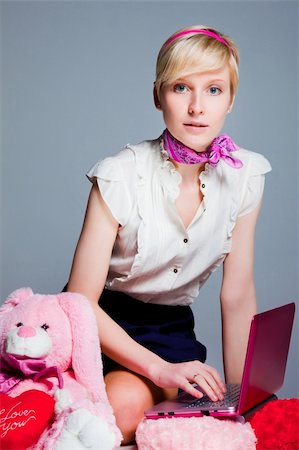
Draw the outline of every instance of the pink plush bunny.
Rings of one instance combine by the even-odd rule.
[[[0,435],[2,448],[16,448],[10,439],[17,435],[17,448],[24,448],[50,450],[90,449],[109,450],[120,444],[121,434],[116,425],[114,416],[106,394],[102,370],[102,362],[96,322],[91,306],[83,295],[72,293],[63,293],[56,295],[46,295],[34,294],[30,288],[23,288],[12,292],[0,309],[0,361],[1,365],[0,388],[2,403],[0,410]],[[39,422],[45,413],[49,395],[56,407],[44,419],[44,430],[38,428],[39,436],[34,440],[32,427],[42,426]]]

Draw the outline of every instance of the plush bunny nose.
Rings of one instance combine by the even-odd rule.
[[[25,326],[21,326],[18,331],[17,334],[18,336],[23,338],[32,337],[36,335],[36,331],[33,327]]]

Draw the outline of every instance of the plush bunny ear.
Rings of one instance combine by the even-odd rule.
[[[2,315],[13,309],[15,307],[21,302],[29,298],[34,295],[32,289],[29,287],[25,287],[16,290],[11,293],[7,298],[3,304],[0,309],[0,315]]]
[[[57,296],[61,307],[68,317],[71,325],[73,343],[72,358],[72,365],[77,381],[81,384],[86,387],[93,401],[100,401],[109,404],[105,388],[103,375],[102,360],[97,325],[94,313],[88,299],[81,294],[66,292]]]

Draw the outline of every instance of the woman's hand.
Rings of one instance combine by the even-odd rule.
[[[164,388],[177,388],[182,389],[186,392],[197,398],[201,398],[205,394],[213,401],[222,400],[226,390],[225,385],[216,369],[199,361],[190,361],[192,362],[174,363],[163,362],[163,364],[155,365],[151,370],[151,380],[158,386]],[[195,383],[198,385],[200,390],[192,385]]]

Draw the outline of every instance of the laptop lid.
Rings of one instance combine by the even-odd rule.
[[[291,303],[280,307],[255,315],[252,320],[249,336],[246,356],[242,380],[240,388],[240,395],[238,403],[235,407],[224,405],[220,402],[212,403],[209,405],[203,405],[204,398],[198,402],[193,396],[183,393],[173,400],[164,401],[145,412],[147,418],[157,419],[162,417],[173,416],[181,417],[200,416],[204,413],[219,417],[240,415],[251,409],[271,397],[282,386],[284,378],[291,335],[295,309],[295,304]],[[189,406],[196,401],[196,406]]]
[[[239,405],[238,409],[241,414],[245,412],[266,399],[275,393],[282,387],[284,379],[295,311],[295,304],[291,303],[256,315],[252,321],[249,340],[241,385]]]

